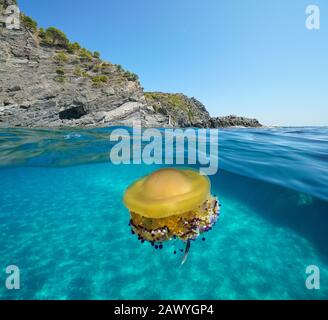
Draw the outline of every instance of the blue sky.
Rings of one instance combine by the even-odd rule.
[[[104,59],[120,64],[139,75],[143,87],[148,91],[181,92],[195,97],[204,103],[213,116],[233,114],[255,117],[265,124],[280,125],[328,125],[328,0],[265,0],[130,0],[95,0],[91,1],[71,0],[46,1],[42,0],[19,0],[21,10],[36,19],[42,27],[55,26],[63,30],[72,41],[77,41],[90,50],[100,51]],[[320,7],[321,17],[321,29],[312,31],[305,28],[305,9],[308,4],[315,4]]]

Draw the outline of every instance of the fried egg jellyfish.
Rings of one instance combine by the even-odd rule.
[[[132,233],[138,235],[139,240],[143,242],[148,241],[157,249],[162,249],[164,242],[174,239],[179,239],[186,243],[185,253],[181,263],[184,264],[188,255],[191,241],[196,240],[201,234],[210,231],[215,224],[219,216],[219,204],[217,198],[211,194],[211,186],[209,178],[201,175],[196,171],[189,169],[183,169],[165,168],[154,172],[148,176],[141,178],[131,185],[126,191],[123,199],[125,206],[129,209],[131,218],[130,223]]]

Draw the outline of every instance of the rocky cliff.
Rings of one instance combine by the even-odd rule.
[[[137,77],[120,66],[105,62],[99,59],[97,54],[93,55],[88,51],[78,46],[70,48],[64,36],[60,39],[60,32],[57,42],[53,41],[57,35],[47,39],[43,35],[44,31],[36,29],[34,23],[22,16],[20,30],[12,30],[2,27],[0,33],[0,126],[5,127],[19,126],[26,127],[71,127],[75,126],[88,127],[115,125],[131,125],[134,120],[141,120],[143,125],[152,126],[164,126],[167,122],[167,117],[155,113],[147,103],[144,94]],[[0,4],[10,4],[10,0],[0,0]]]
[[[167,126],[186,127],[190,126],[205,127],[215,127],[241,125],[246,126],[260,126],[256,120],[229,117],[228,121],[223,118],[211,118],[204,105],[194,98],[189,98],[182,94],[144,93],[139,82],[137,75],[125,70],[119,65],[115,65],[101,60],[98,52],[93,53],[83,48],[77,43],[71,43],[61,31],[54,28],[42,29],[37,27],[37,23],[32,19],[21,14],[19,28],[10,30],[0,23],[0,127],[7,127],[100,127],[114,125],[132,125],[135,120],[139,120],[146,127],[162,127]],[[0,9],[4,18],[4,8],[17,2],[14,0],[0,0]]]

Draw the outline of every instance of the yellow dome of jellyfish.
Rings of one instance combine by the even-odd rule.
[[[198,172],[190,169],[180,169],[168,168],[156,171],[149,175],[138,180],[127,188],[124,197],[124,204],[129,209],[131,217],[130,224],[133,234],[137,234],[139,239],[143,242],[148,241],[157,249],[163,249],[163,242],[173,239],[179,239],[186,242],[185,254],[182,263],[184,263],[188,254],[191,240],[196,240],[201,234],[210,230],[217,221],[219,214],[219,207],[217,198],[211,195],[211,185],[208,177],[200,175]]]

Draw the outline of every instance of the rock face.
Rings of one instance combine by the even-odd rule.
[[[209,127],[214,128],[239,127],[253,127],[255,128],[262,127],[261,123],[256,119],[235,116],[233,115],[229,115],[231,116],[219,117],[215,117],[210,119],[210,122]]]
[[[182,94],[150,93],[144,93],[136,75],[124,70],[121,66],[102,61],[96,54],[93,55],[85,49],[69,50],[67,39],[56,40],[51,43],[44,35],[44,31],[36,28],[32,21],[22,16],[19,30],[9,30],[0,22],[0,127],[34,127],[53,128],[76,127],[102,127],[116,125],[124,125],[129,126],[139,120],[144,127],[209,127],[213,128],[239,125],[244,126],[260,126],[257,121],[237,117],[217,118],[211,118],[204,105],[194,98],[189,98]],[[16,0],[0,0],[0,10],[12,4],[16,4]]]
[[[17,1],[15,0],[0,0],[0,5],[3,5],[5,7],[12,5],[17,5]]]
[[[88,61],[75,54],[70,54],[58,47],[51,47],[40,44],[40,39],[21,23],[21,28],[17,30],[9,30],[1,27],[0,34],[0,127],[77,127],[91,127],[115,125],[131,125],[134,120],[140,120],[144,126],[148,125],[161,127],[167,124],[168,120],[166,116],[155,113],[151,107],[147,105],[142,88],[136,79],[131,80],[128,73],[118,66],[107,63],[93,57]],[[10,4],[9,0],[1,0],[0,4]]]
[[[189,98],[182,94],[172,94],[157,92],[147,92],[145,94],[148,104],[152,106],[155,112],[169,117],[169,121],[172,126],[177,127],[188,127],[192,126],[197,127],[207,126],[210,120],[210,116],[204,105],[200,102],[194,98]]]

